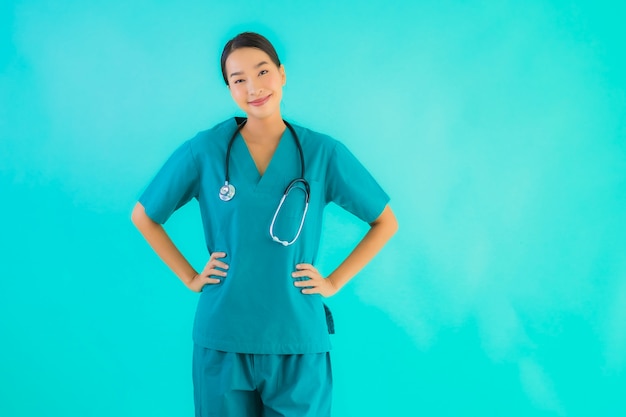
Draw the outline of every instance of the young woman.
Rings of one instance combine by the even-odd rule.
[[[286,81],[285,70],[270,42],[259,34],[245,32],[227,42],[222,54],[221,66],[224,79],[234,100],[247,117],[227,120],[187,141],[175,151],[142,194],[133,211],[132,220],[154,250],[189,289],[200,293],[194,325],[193,379],[196,416],[258,416],[319,417],[330,416],[332,378],[329,354],[332,319],[322,300],[335,294],[372,259],[397,229],[396,219],[388,205],[388,196],[345,146],[330,137],[284,121],[280,111],[282,89]],[[323,209],[331,200],[369,224],[371,228],[346,259],[329,276],[324,276],[315,268],[321,232]],[[174,211],[194,198],[199,202],[209,259],[199,273],[178,250],[162,226]]]

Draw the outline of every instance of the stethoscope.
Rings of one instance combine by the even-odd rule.
[[[269,231],[272,240],[285,246],[293,244],[298,238],[301,232],[308,209],[310,194],[310,188],[309,184],[304,177],[305,173],[305,166],[304,157],[300,141],[293,127],[287,121],[283,121],[292,134],[300,156],[301,174],[299,178],[295,178],[287,185],[279,204],[273,216]],[[291,191],[299,182],[304,186],[305,200],[305,206],[299,227],[296,236],[290,241],[286,240],[282,240],[274,234],[274,224],[285,200]],[[235,196],[236,190],[234,186],[230,182],[229,171],[230,153],[234,142],[237,136],[248,120],[244,118],[236,118],[238,125],[229,142],[227,148],[225,166],[225,180],[224,185],[220,187],[219,194],[219,198],[223,201],[228,202]]]

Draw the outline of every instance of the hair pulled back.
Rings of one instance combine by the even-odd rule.
[[[221,56],[221,68],[224,80],[227,86],[229,85],[226,73],[226,60],[231,53],[237,49],[249,47],[260,49],[268,55],[274,64],[279,67],[281,64],[275,49],[268,39],[258,33],[250,32],[242,32],[226,43]]]

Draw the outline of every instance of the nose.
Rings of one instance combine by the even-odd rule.
[[[259,86],[257,81],[251,80],[250,80],[247,85],[248,85],[248,94],[251,96],[257,96],[261,94],[262,90],[261,86],[260,85]]]

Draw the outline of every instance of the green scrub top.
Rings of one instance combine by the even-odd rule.
[[[194,343],[210,349],[231,352],[261,354],[297,354],[327,352],[331,348],[322,296],[302,294],[300,288],[294,286],[291,274],[299,263],[316,264],[320,239],[324,207],[330,202],[334,202],[366,222],[372,223],[381,213],[390,199],[371,175],[343,144],[330,137],[293,124],[302,146],[306,168],[305,177],[310,185],[310,199],[308,211],[300,236],[293,245],[285,246],[273,241],[269,232],[270,224],[286,187],[292,179],[300,177],[300,157],[291,132],[286,129],[263,176],[259,173],[243,139],[238,135],[232,146],[230,157],[230,181],[236,188],[236,194],[231,201],[222,201],[218,194],[224,182],[227,145],[237,127],[236,119],[232,118],[196,135],[176,150],[150,183],[139,199],[149,217],[157,223],[165,223],[173,212],[194,198],[199,202],[200,210],[208,252],[226,252],[225,261],[229,266],[228,275],[218,284],[205,285],[199,298],[193,329]],[[288,195],[275,223],[274,234],[282,240],[291,241],[297,232],[304,207],[304,193],[299,186]]]

